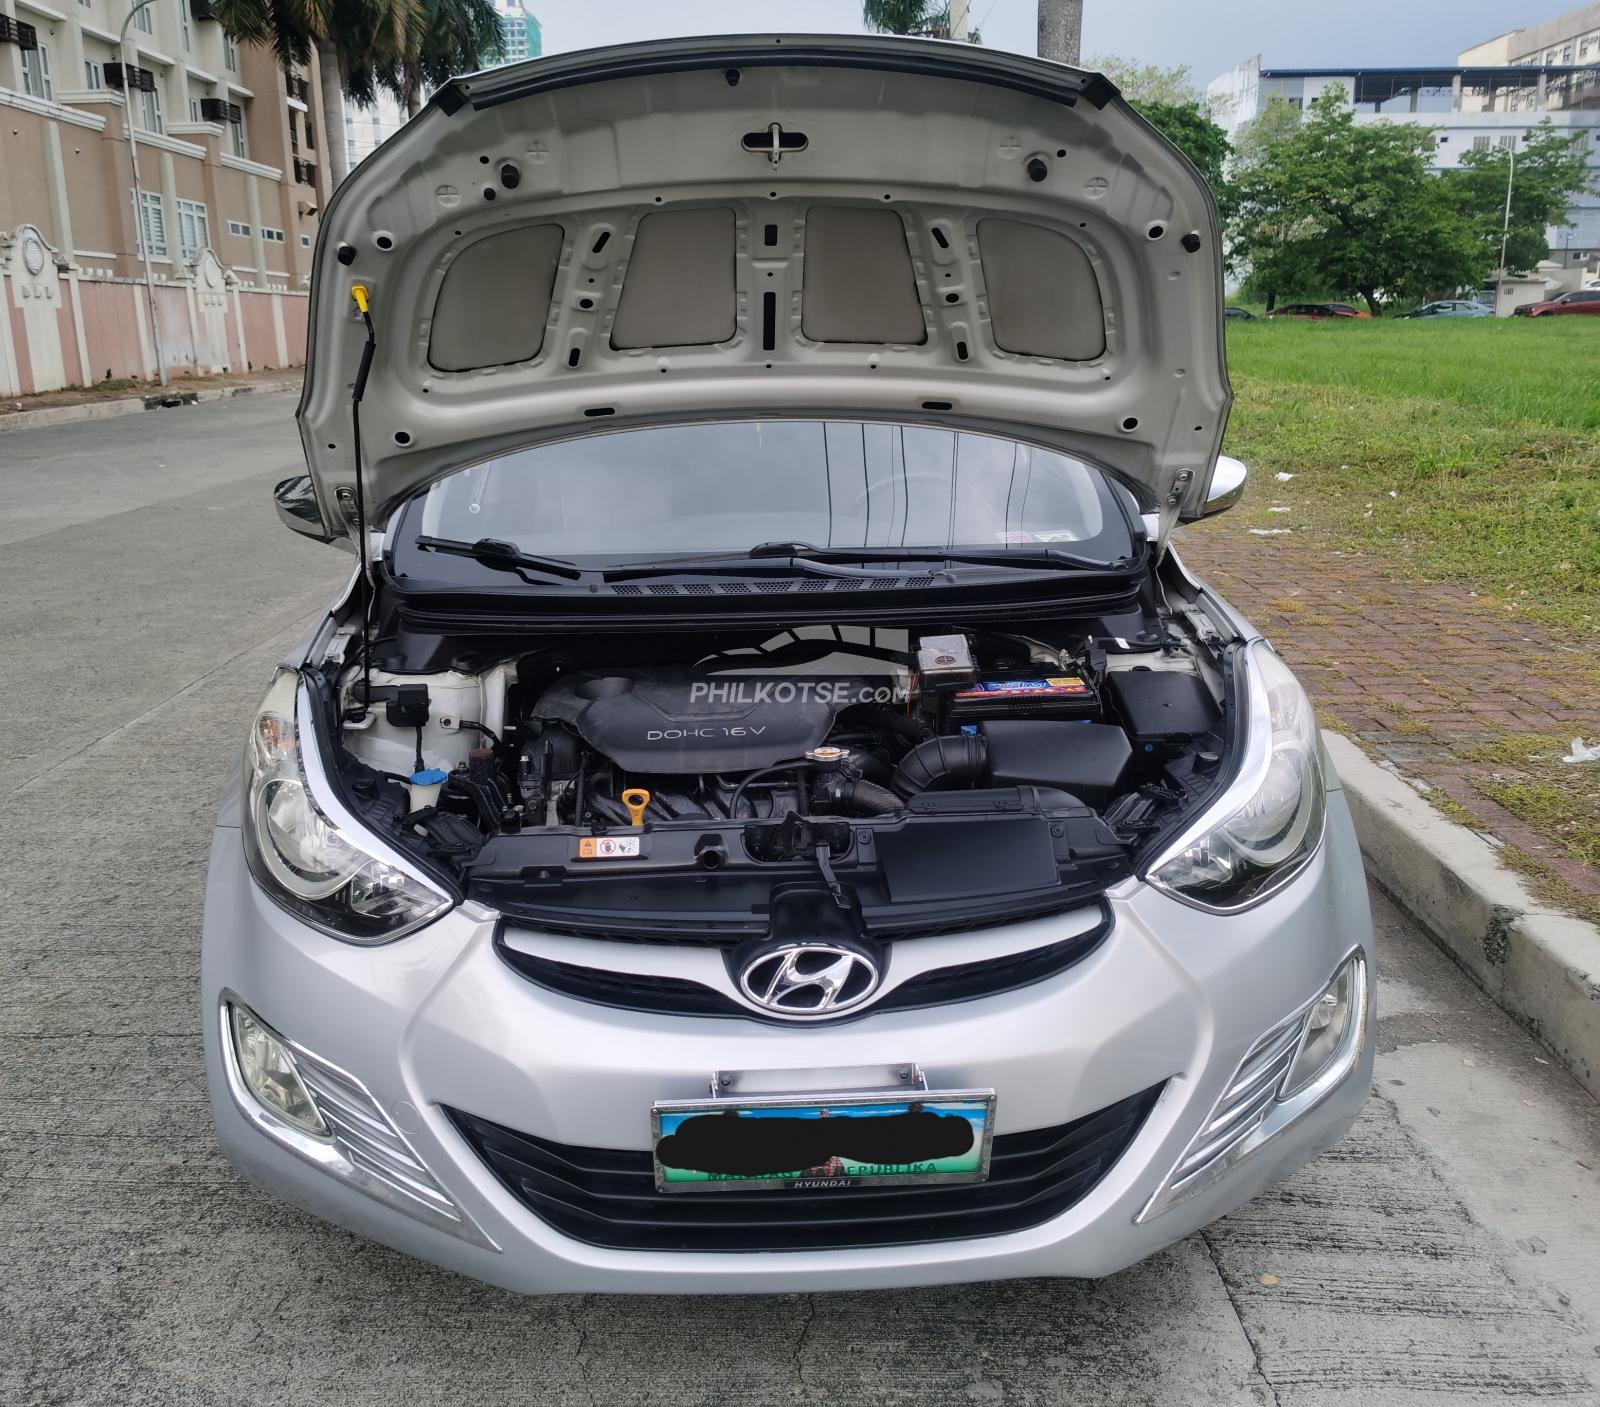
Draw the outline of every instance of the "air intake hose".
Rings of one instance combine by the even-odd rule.
[[[908,797],[932,790],[950,790],[974,786],[984,779],[988,765],[986,740],[979,734],[961,734],[931,738],[913,747],[900,762],[892,778],[892,786],[896,792]]]

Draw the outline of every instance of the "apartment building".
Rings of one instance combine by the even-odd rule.
[[[157,372],[157,342],[163,370],[176,375],[298,364],[304,359],[305,299],[319,212],[329,193],[315,67],[285,74],[268,49],[234,44],[213,16],[209,0],[155,0],[132,15],[129,55],[117,43],[131,0],[0,0],[0,279],[11,316],[0,319],[0,395]],[[128,129],[130,119],[137,145],[141,198],[136,201]],[[148,252],[155,297],[146,293],[141,249]]]
[[[516,63],[542,55],[542,27],[539,20],[527,7],[526,0],[494,0],[494,7],[500,19],[504,44],[504,54],[495,66]]]

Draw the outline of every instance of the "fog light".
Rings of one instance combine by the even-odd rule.
[[[229,1004],[231,1032],[240,1073],[249,1091],[261,1105],[295,1127],[311,1134],[326,1137],[330,1132],[296,1070],[293,1058],[283,1042],[251,1012],[237,1004]]]
[[[1358,958],[1346,963],[1308,1012],[1301,1046],[1279,1098],[1288,1099],[1316,1080],[1332,1062],[1339,1058],[1350,1023],[1358,984],[1356,980]]]

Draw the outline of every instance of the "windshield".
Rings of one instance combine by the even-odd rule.
[[[663,554],[740,553],[765,543],[795,543],[817,548],[981,548],[992,551],[1038,544],[1072,544],[1075,554],[1109,561],[1132,554],[1131,533],[1104,474],[1079,460],[1007,439],[937,428],[859,422],[774,420],[694,424],[600,433],[517,452],[462,470],[436,483],[410,505],[400,540],[505,541],[524,553],[579,561]]]

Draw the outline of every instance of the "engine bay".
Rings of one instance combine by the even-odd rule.
[[[338,771],[367,818],[497,909],[576,931],[660,936],[692,928],[704,939],[781,931],[785,912],[814,932],[820,911],[857,932],[903,932],[1051,909],[1102,891],[1131,871],[1133,854],[1216,780],[1223,748],[1225,664],[1213,646],[1170,625],[1132,641],[1029,622],[1030,634],[968,625],[919,629],[852,624],[688,634],[557,636],[483,668],[402,675],[346,657],[327,673],[329,705],[339,718]]]

